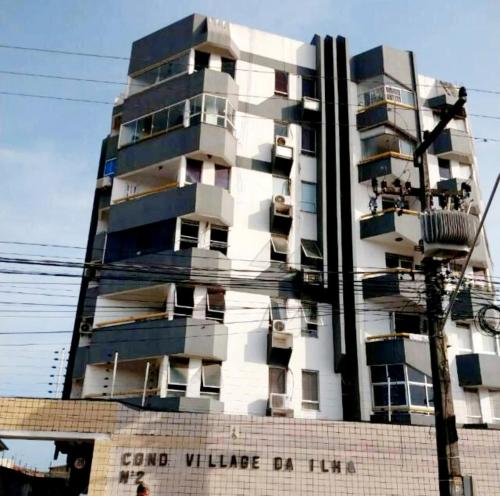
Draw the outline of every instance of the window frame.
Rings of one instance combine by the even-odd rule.
[[[315,128],[310,126],[306,126],[302,125],[301,128],[301,154],[311,156],[316,156],[317,152],[317,132]],[[313,149],[306,149],[304,146],[304,133],[309,131],[312,135]]]
[[[229,241],[229,229],[227,226],[223,226],[214,224],[209,224],[209,249],[213,251],[218,251],[227,256],[227,252],[229,247],[228,239]],[[226,241],[218,241],[212,239],[212,231],[226,232]]]
[[[186,286],[182,286],[178,287],[177,284],[174,289],[174,305],[173,314],[174,318],[179,317],[191,317],[195,307],[194,294],[195,287]],[[188,289],[192,290],[193,296],[193,306],[185,305],[179,305],[178,300],[178,289]],[[186,314],[187,313],[180,313],[176,312],[176,308],[191,310],[191,312]]]
[[[305,337],[311,337],[318,338],[318,328],[322,323],[321,319],[319,315],[319,307],[317,302],[309,301],[301,301],[302,324],[301,329],[301,335]],[[316,318],[315,320],[311,320],[307,314],[306,309],[307,306],[315,308]]]
[[[202,360],[201,370],[200,387],[200,397],[210,397],[214,398],[219,399],[222,386],[222,363],[218,361],[206,360]],[[217,386],[211,385],[207,385],[205,379],[205,367],[213,366],[217,364],[219,371],[219,383]]]
[[[301,388],[302,396],[301,401],[302,409],[305,410],[320,411],[320,391],[319,370],[302,369],[301,374]],[[304,385],[304,374],[309,374],[315,376],[317,398],[316,400],[306,399],[304,394],[305,390]]]
[[[300,207],[301,211],[306,213],[317,214],[317,184],[309,181],[301,181],[301,198]],[[305,201],[304,198],[305,197],[304,192],[307,186],[309,189],[309,193],[313,191],[313,197],[314,201]],[[309,207],[306,205],[312,205]]]
[[[180,218],[179,241],[179,249],[183,249],[198,248],[200,243],[200,222],[188,219]],[[183,226],[194,226],[197,225],[197,234],[196,238],[193,236],[187,236],[182,234],[182,230]],[[182,243],[188,243],[188,247],[182,247]]]
[[[275,68],[274,75],[274,94],[280,96],[284,96],[288,97],[289,93],[289,76],[290,76],[289,72],[276,69]],[[286,77],[286,84],[284,85],[285,89],[280,89],[279,86],[279,75]]]
[[[167,381],[167,397],[172,396],[186,396],[187,388],[189,384],[189,358],[183,357],[172,357],[168,356]],[[172,361],[177,362],[184,363],[186,366],[186,382],[184,383],[175,382],[171,381]]]
[[[222,324],[224,323],[225,314],[226,310],[225,299],[225,290],[218,288],[212,288],[208,287],[206,294],[206,307],[205,316],[206,320],[210,320],[215,321]],[[224,306],[223,310],[212,308],[210,306],[210,294],[217,294],[222,294],[222,298]],[[217,315],[213,314],[219,314]]]

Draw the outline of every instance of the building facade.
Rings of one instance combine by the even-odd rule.
[[[116,99],[109,136],[103,140],[86,260],[64,392],[64,398],[121,400],[126,405],[164,411],[433,425],[433,395],[425,316],[425,287],[420,266],[425,250],[440,249],[422,242],[419,193],[423,185],[411,158],[424,130],[430,130],[457,97],[455,86],[417,73],[413,53],[382,46],[351,57],[345,37],[315,36],[309,44],[194,14],[133,43],[127,93]],[[498,340],[481,332],[474,319],[478,306],[494,300],[487,240],[482,233],[467,271],[467,280],[446,327],[457,423],[494,425],[500,423],[500,350]],[[425,186],[433,191],[432,215],[460,215],[473,223],[482,210],[472,137],[465,112],[450,123],[426,156]],[[467,250],[459,246],[445,276],[451,288]]]

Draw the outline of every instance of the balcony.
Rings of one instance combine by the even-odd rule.
[[[458,161],[462,163],[472,164],[473,160],[473,155],[471,141],[471,137],[465,132],[447,128],[442,131],[434,143],[433,148],[434,154],[441,158]]]
[[[290,201],[287,197],[280,195],[275,195],[271,204],[270,213],[270,227],[271,233],[288,236],[290,231],[293,219],[293,208]]]
[[[394,247],[394,242],[399,243],[401,247],[412,248],[419,244],[420,236],[420,225],[418,213],[410,210],[402,210],[402,215],[398,215],[398,210],[391,208],[375,214],[366,214],[360,218],[360,237],[363,239],[380,243]]]
[[[169,320],[165,312],[157,312],[148,315],[132,316],[125,318],[102,321],[94,325],[90,346],[78,348],[75,369],[76,376],[84,370],[87,364],[103,364],[111,362],[116,352],[120,361],[137,360],[160,358],[165,355],[179,354],[223,361],[227,359],[227,343],[228,335],[226,326],[211,320],[187,318],[181,317]]]
[[[287,367],[293,350],[293,334],[285,331],[271,330],[269,331],[268,338],[267,363],[270,365]]]
[[[227,226],[231,226],[233,222],[234,204],[233,198],[224,188],[198,183],[178,188],[168,189],[157,193],[141,197],[137,199],[113,205],[110,210],[109,233],[136,228],[140,226],[154,223],[182,216],[194,220],[212,221]]]
[[[405,175],[414,187],[419,184],[418,171],[409,161],[410,157],[402,158],[390,153],[378,158],[366,161],[358,164],[358,182],[362,182],[369,181],[373,178],[383,178],[390,182]]]
[[[453,95],[446,93],[428,99],[426,103],[427,107],[440,112],[446,110],[450,110],[453,106],[457,100],[459,94]],[[466,117],[466,113],[465,108],[461,108],[458,115],[460,117]]]
[[[362,283],[363,299],[370,300],[379,303],[386,303],[393,304],[398,301],[408,303],[415,305],[425,305],[424,276],[421,274],[417,274],[400,269],[396,272],[391,272],[373,276],[366,277],[362,279]]]
[[[414,143],[396,134],[388,128],[385,128],[385,132],[368,138],[362,139],[361,144],[362,160],[358,163],[363,164],[376,161],[384,158],[391,157],[413,162]]]
[[[382,125],[386,125],[399,130],[406,134],[416,137],[417,123],[417,116],[415,108],[398,108],[393,103],[387,102],[382,102],[360,111],[356,116],[357,128],[361,131]]]
[[[495,293],[488,288],[484,287],[474,287],[462,289],[458,293],[451,310],[451,319],[455,321],[468,322],[473,321],[479,310],[482,306],[494,304],[495,300]]]
[[[170,132],[155,135],[145,140],[136,143],[132,146],[127,146],[119,150],[116,175],[120,175],[184,155],[200,159],[208,160],[208,157],[215,162],[229,166],[234,166],[236,161],[236,140],[230,129],[203,122],[197,124],[191,123],[189,127],[180,127]]]
[[[460,387],[473,388],[500,389],[500,356],[491,354],[486,354],[470,353],[472,354],[457,355],[456,359],[457,363],[457,370]]]

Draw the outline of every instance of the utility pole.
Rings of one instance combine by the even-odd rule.
[[[442,290],[443,286],[441,276],[442,260],[431,257],[425,257],[423,261],[423,268],[425,276],[428,329],[434,399],[436,440],[438,459],[439,483],[440,496],[462,496],[464,492],[459,459],[458,440],[451,388],[449,367],[447,357],[447,342],[443,327],[444,317],[442,298]],[[432,194],[427,171],[424,166],[424,156],[426,151],[436,139],[449,122],[457,115],[463,115],[463,108],[466,102],[466,88],[460,87],[458,99],[453,106],[442,113],[439,122],[431,132],[424,132],[423,141],[416,147],[413,158],[415,167],[419,168],[421,211],[425,211],[431,207]]]

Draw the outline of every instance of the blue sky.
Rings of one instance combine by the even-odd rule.
[[[496,0],[478,0],[474,2],[411,0],[281,0],[235,1],[197,0],[173,1],[88,0],[82,1],[46,0],[0,0],[0,44],[129,56],[131,42],[193,12],[210,15],[309,42],[314,34],[342,34],[348,38],[352,54],[383,44],[415,51],[419,72],[473,88],[500,91],[499,49],[500,3]],[[111,106],[0,95],[0,161],[3,190],[0,199],[0,240],[56,244],[82,247],[86,243],[91,204],[101,140],[109,130]],[[45,336],[0,336],[0,394],[46,395],[55,351],[68,344],[69,334]],[[125,82],[128,62],[0,49],[0,71],[16,71]],[[0,301],[16,301],[70,305],[75,303],[78,278],[34,278],[0,274]],[[0,91],[41,94],[112,102],[124,87],[119,84],[99,84],[7,75],[0,73]],[[14,311],[20,307],[0,304],[0,331],[71,330],[73,317],[71,305],[52,308],[53,312],[39,312],[40,307],[22,307],[23,314]],[[475,141],[483,198],[489,194],[494,178],[499,171],[500,142]],[[469,91],[468,109],[472,113],[500,116],[500,95]],[[0,252],[40,254],[49,256],[82,257],[82,250],[16,246],[0,244]],[[500,202],[497,198],[488,222],[490,246],[498,274],[500,259]],[[500,139],[500,120],[472,118],[473,135]],[[27,451],[31,451],[31,463],[41,467],[44,449],[30,449],[10,442],[14,452],[28,460]],[[48,296],[5,293],[5,291],[59,295]],[[37,346],[9,346],[37,342]],[[65,282],[69,285],[47,284],[47,282]]]

